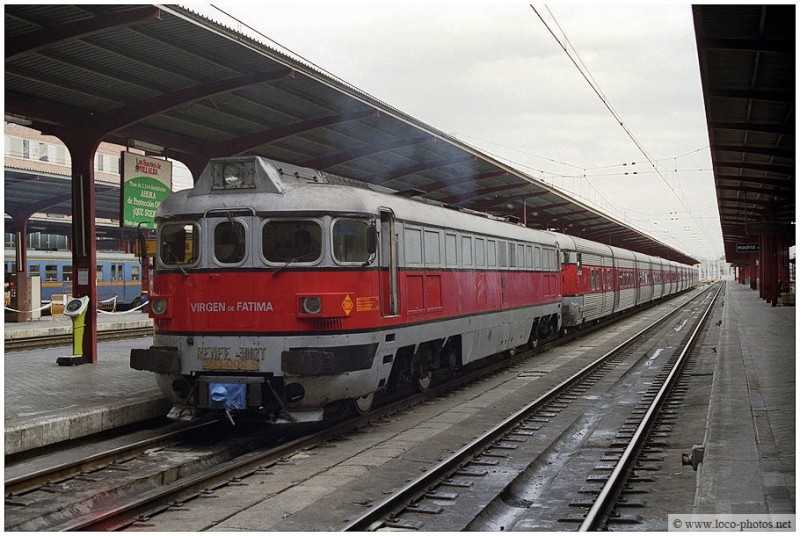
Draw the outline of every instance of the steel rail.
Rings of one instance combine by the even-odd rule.
[[[425,473],[408,483],[395,493],[387,497],[356,518],[350,521],[341,531],[367,531],[379,528],[382,520],[395,510],[398,505],[409,502],[428,488],[454,471],[474,454],[485,450],[489,444],[512,429],[529,415],[542,407],[575,384],[579,382],[626,347],[671,318],[693,300],[689,300],[661,317],[580,370],[485,433],[472,441]]]
[[[636,431],[588,513],[578,530],[582,532],[597,529],[624,482],[629,469],[634,462],[637,454],[647,437],[648,433],[658,414],[662,404],[666,398],[676,379],[680,374],[687,357],[693,348],[700,332],[704,326],[723,287],[719,286],[705,311],[692,333],[656,396],[650,405]]]
[[[4,340],[4,348],[6,352],[10,351],[72,345],[73,339],[73,334],[71,333],[30,337],[23,337]],[[128,339],[150,336],[154,333],[152,326],[141,327],[127,328],[100,331],[97,333],[98,341],[108,341]]]
[[[188,424],[179,422],[177,429],[148,438],[142,439],[130,444],[108,449],[88,456],[76,461],[69,461],[53,465],[42,467],[34,471],[4,479],[4,486],[6,499],[23,494],[40,486],[43,481],[50,483],[75,477],[87,471],[136,457],[149,448],[185,434],[217,423],[217,421],[206,421],[208,422]]]

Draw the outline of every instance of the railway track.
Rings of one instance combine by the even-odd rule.
[[[131,463],[113,462],[109,469],[75,468],[58,468],[61,475],[54,473],[48,476],[44,470],[36,477],[45,483],[46,493],[52,497],[61,493],[72,502],[80,500],[89,507],[72,511],[68,508],[56,506],[60,511],[57,515],[47,514],[35,520],[10,525],[10,520],[25,518],[24,513],[15,518],[15,507],[30,510],[30,500],[20,499],[25,493],[6,496],[6,530],[111,530],[125,527],[149,529],[160,514],[179,512],[191,501],[226,493],[228,489],[245,489],[248,481],[276,473],[293,464],[298,458],[328,451],[328,447],[361,432],[368,433],[375,424],[402,418],[403,413],[431,404],[438,397],[446,397],[468,385],[525,360],[525,355],[490,368],[476,370],[452,383],[432,388],[428,393],[391,401],[368,416],[359,418],[340,418],[333,426],[290,437],[273,437],[271,441],[243,441],[238,451],[224,459],[218,456],[213,463],[196,464],[191,470],[175,468],[166,471],[158,484],[144,490],[140,487],[133,492],[109,494],[102,490],[96,498],[81,499],[77,489],[108,471],[137,473],[137,465],[122,469]],[[185,445],[150,446],[143,449],[153,458],[155,452],[172,452],[179,458],[204,449],[204,445],[190,442]],[[578,389],[604,365],[597,364],[582,368],[573,380]],[[536,401],[544,408],[558,407],[557,393],[551,390]],[[32,488],[30,484],[6,481],[6,490]],[[123,459],[148,457],[131,453],[117,455]],[[358,529],[374,524],[375,520],[359,522]],[[536,349],[540,353],[547,353],[551,347]],[[415,494],[409,488],[405,498]],[[352,521],[349,528],[354,529],[356,521]],[[14,502],[29,505],[17,507]],[[447,463],[457,465],[456,460]],[[435,471],[426,469],[425,474]]]
[[[621,362],[624,351],[676,315],[680,309],[675,309],[571,376],[505,420],[470,442],[452,455],[350,521],[343,531],[371,531],[383,529],[417,530],[428,527],[420,519],[443,510],[435,504],[458,496],[442,490],[472,488],[471,478],[487,476],[489,468],[497,466],[497,459],[505,457],[501,452],[517,449],[519,443],[534,435],[550,417],[554,417],[570,400],[574,400]],[[662,384],[614,467],[603,488],[597,495],[579,528],[583,531],[602,528],[638,453],[658,414],[658,410],[679,374],[688,353],[714,302],[710,300],[707,308],[671,369],[665,376]],[[504,530],[504,526],[490,526],[488,530]],[[476,530],[487,530],[484,525]]]
[[[73,344],[73,335],[70,329],[69,333],[30,337],[19,337],[12,339],[6,339],[4,343],[4,347],[6,351],[13,351],[62,346],[67,346]],[[150,336],[154,333],[152,326],[102,330],[97,333],[98,341],[105,342]]]

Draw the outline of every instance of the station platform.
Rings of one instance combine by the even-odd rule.
[[[795,464],[796,444],[796,327],[794,307],[774,307],[759,298],[759,292],[732,280],[726,286],[717,342],[713,348],[715,359],[711,399],[704,442],[704,461],[699,465],[694,514],[795,514],[796,500]]]
[[[141,421],[166,415],[171,406],[165,401],[157,388],[152,374],[129,368],[129,355],[131,347],[147,347],[152,343],[152,338],[139,338],[126,341],[102,342],[98,345],[98,363],[75,366],[58,366],[55,360],[72,354],[71,346],[4,352],[4,414],[5,454],[9,455],[76,438]],[[72,332],[71,320],[61,315],[22,323],[4,323],[4,340]],[[124,314],[99,314],[98,319],[98,332],[110,329],[153,325],[147,314],[138,311]]]
[[[724,306],[705,342],[705,346],[713,346],[713,358],[708,366],[714,376],[704,444],[704,461],[699,465],[695,513],[795,513],[795,307],[773,307],[758,298],[758,292],[736,282],[727,282],[724,294]],[[98,363],[71,367],[59,367],[55,360],[69,348],[5,352],[5,447],[7,455],[105,430],[137,421],[165,415],[170,408],[156,387],[152,374],[129,369],[129,349],[150,345],[148,337],[129,341],[100,344]],[[21,329],[54,329],[60,321],[43,320],[26,325],[5,324],[6,338]],[[100,315],[100,323],[116,321]],[[139,319],[123,319],[129,322],[147,317],[141,313]]]

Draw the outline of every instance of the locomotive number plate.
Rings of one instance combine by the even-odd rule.
[[[255,359],[239,358],[201,358],[200,362],[203,370],[210,371],[228,370],[245,371],[258,371],[260,368],[259,360]]]
[[[248,371],[256,371],[260,370],[260,361],[266,357],[266,348],[252,347],[241,347],[237,348],[219,347],[198,347],[197,352],[197,356],[203,370],[225,370]]]

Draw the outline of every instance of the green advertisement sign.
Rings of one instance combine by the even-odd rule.
[[[172,168],[172,163],[165,160],[124,152],[123,157],[123,181],[121,205],[121,227],[139,227],[147,229],[155,229],[155,218],[156,212],[162,201],[171,194]]]

